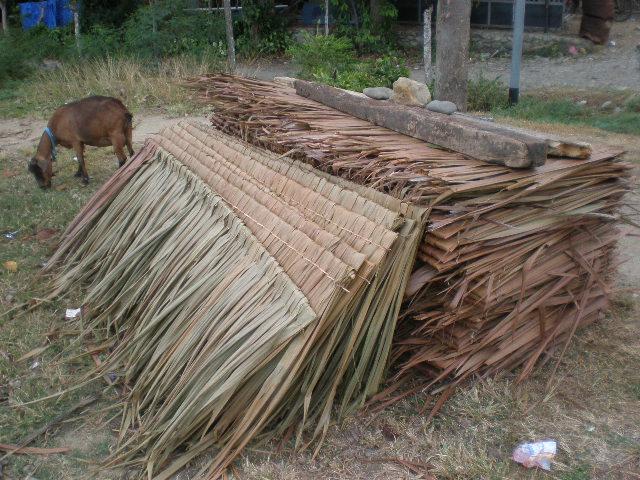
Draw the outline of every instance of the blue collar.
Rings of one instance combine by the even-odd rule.
[[[44,131],[48,136],[51,142],[52,148],[51,153],[52,161],[56,161],[56,149],[57,141],[55,136],[52,131],[49,127],[46,127]]]

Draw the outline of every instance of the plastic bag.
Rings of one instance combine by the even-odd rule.
[[[538,467],[547,470],[551,470],[551,462],[556,454],[557,446],[555,441],[551,440],[546,440],[537,442],[520,444],[515,449],[512,456],[513,460],[528,468]]]

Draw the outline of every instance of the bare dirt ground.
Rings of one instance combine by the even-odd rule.
[[[549,87],[572,87],[610,89],[629,89],[640,90],[640,20],[630,20],[613,24],[610,39],[616,46],[599,46],[591,53],[574,57],[566,56],[557,58],[537,57],[524,57],[521,75],[521,87],[524,91]],[[507,84],[509,80],[510,70],[510,58],[502,58],[478,62],[472,64],[472,75],[484,75],[490,78],[498,77]],[[566,35],[570,38],[578,32],[579,25],[575,22],[569,25]]]

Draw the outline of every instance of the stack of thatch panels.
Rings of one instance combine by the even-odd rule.
[[[623,195],[629,188],[630,165],[618,159],[622,150],[595,146],[588,159],[548,159],[542,167],[520,170],[489,164],[377,126],[298,95],[293,88],[278,84],[226,76],[204,76],[189,83],[199,94],[201,100],[214,107],[211,123],[217,128],[279,153],[285,153],[320,169],[429,209],[430,215],[398,326],[393,357],[399,378],[408,378],[407,373],[421,371],[430,385],[445,379],[456,383],[474,373],[486,374],[523,365],[521,379],[528,375],[542,354],[568,343],[576,329],[597,319],[606,307],[611,287],[616,242],[619,236],[616,224]]]
[[[115,346],[96,375],[116,370],[129,387],[121,433],[121,444],[111,461],[144,465],[150,474],[166,479],[200,453],[215,446],[220,448],[208,475],[216,479],[251,439],[296,434],[297,445],[324,436],[333,413],[343,414],[362,406],[385,379],[395,325],[422,231],[422,211],[385,194],[327,175],[303,164],[254,147],[206,126],[186,123],[163,131],[100,189],[70,225],[48,267],[58,272],[52,298],[82,285],[88,289],[84,304],[90,331]],[[187,446],[187,451],[168,464],[173,452]]]

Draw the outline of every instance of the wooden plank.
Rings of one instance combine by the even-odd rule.
[[[545,141],[527,134],[499,128],[487,121],[489,128],[480,128],[477,122],[469,119],[432,112],[425,109],[402,106],[389,101],[383,101],[360,97],[343,90],[302,80],[295,80],[294,84],[297,94],[385,128],[488,162],[515,168],[527,168],[544,165],[547,154],[547,145]]]
[[[536,132],[525,129],[502,124],[498,124],[479,118],[464,114],[464,118],[473,123],[479,128],[492,131],[517,134],[524,134],[538,139],[547,144],[547,155],[553,157],[580,159],[586,159],[590,157],[593,151],[592,147],[589,143],[577,141],[573,141],[559,136],[542,132]]]

